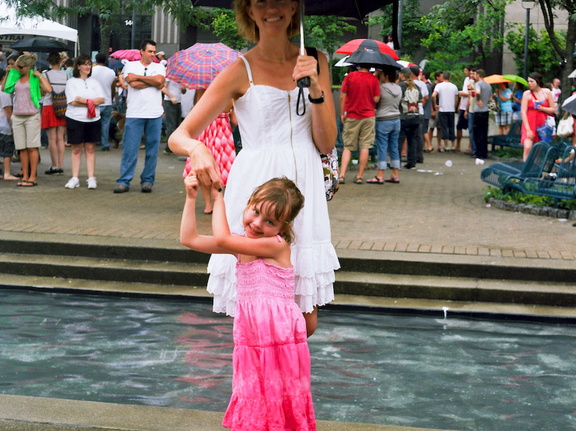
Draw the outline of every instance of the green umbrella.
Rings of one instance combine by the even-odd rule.
[[[528,82],[523,78],[519,76],[510,74],[506,74],[508,75],[503,75],[502,78],[506,79],[513,82],[517,82],[520,83],[526,87],[528,87]]]

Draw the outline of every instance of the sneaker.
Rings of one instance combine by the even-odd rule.
[[[91,177],[86,180],[87,181],[87,185],[88,189],[96,189],[97,187],[97,182],[95,177]]]
[[[127,186],[118,184],[114,190],[113,193],[119,194],[129,192],[130,188]]]
[[[78,188],[80,183],[78,178],[74,177],[73,177],[66,183],[65,188],[71,189]]]

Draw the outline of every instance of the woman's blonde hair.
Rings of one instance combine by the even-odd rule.
[[[21,62],[24,66],[25,67],[29,67],[32,69],[34,68],[37,58],[37,54],[22,54],[17,58],[16,63]]]
[[[282,178],[274,178],[264,183],[255,189],[248,201],[247,208],[252,207],[264,203],[269,203],[267,217],[279,222],[284,225],[279,234],[290,244],[294,239],[294,234],[292,228],[292,223],[304,205],[304,197],[294,182],[287,178]]]
[[[260,40],[259,30],[255,23],[249,15],[247,10],[250,5],[251,0],[234,0],[233,7],[236,17],[236,21],[238,25],[238,31],[241,36],[247,40],[256,43]],[[299,33],[300,8],[298,7],[295,14],[293,16],[289,27],[287,33],[288,38],[292,38]],[[298,3],[298,0],[288,0],[294,2]]]

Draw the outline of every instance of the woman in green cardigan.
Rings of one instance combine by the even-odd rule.
[[[19,150],[23,174],[23,178],[17,185],[21,187],[32,187],[37,185],[37,170],[39,159],[38,149],[41,144],[41,133],[40,100],[42,93],[52,91],[51,85],[35,67],[37,56],[33,54],[23,54],[16,60],[15,67],[10,70],[4,84],[3,89],[6,93],[13,94],[13,111],[12,120],[13,136],[16,150]]]

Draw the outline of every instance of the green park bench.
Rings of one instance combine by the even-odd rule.
[[[561,162],[555,163],[550,173],[542,178],[526,178],[522,184],[521,191],[527,193],[551,197],[558,199],[576,199],[576,148],[566,142],[563,151],[559,151]]]
[[[488,136],[488,145],[491,145],[491,151],[494,152],[496,146],[503,147],[519,148],[523,148],[523,145],[521,145],[521,135],[522,121],[514,121],[511,125],[508,133],[504,135],[492,135]]]

